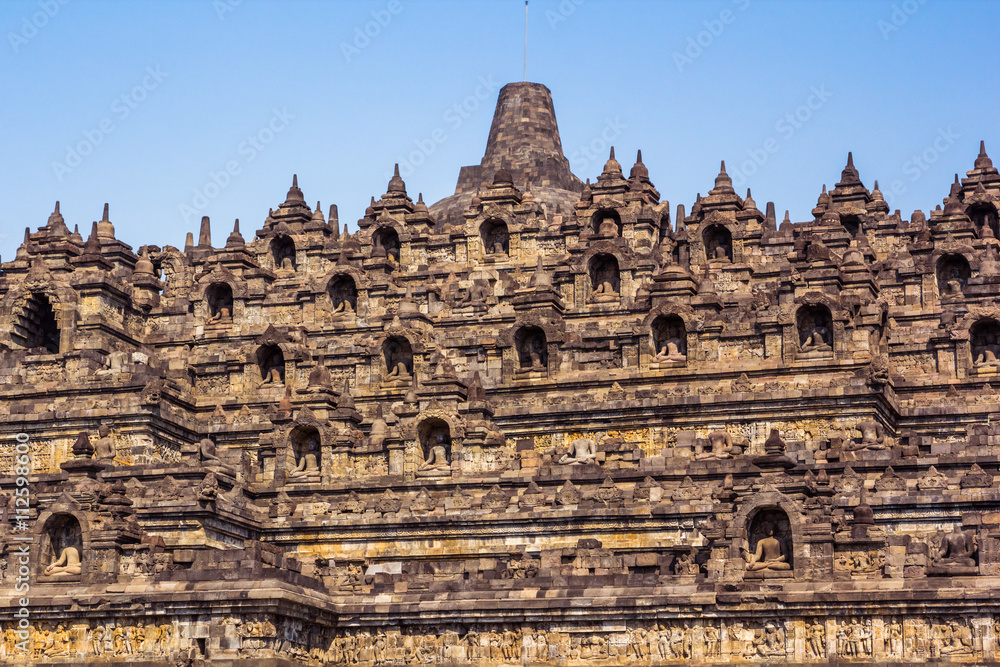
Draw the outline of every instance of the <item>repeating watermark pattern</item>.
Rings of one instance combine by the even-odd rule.
[[[716,18],[703,21],[704,29],[687,38],[687,43],[683,52],[674,50],[672,57],[679,73],[683,73],[685,68],[703,55],[706,50],[710,48],[723,33],[727,27],[735,22],[738,14],[728,8],[722,10]],[[746,10],[750,5],[751,0],[732,0],[733,4],[741,11]]]
[[[901,170],[904,175],[908,176],[911,183],[918,181],[940,158],[942,154],[948,151],[960,137],[950,126],[946,128],[938,128],[936,136],[928,146],[920,152],[913,155],[902,164]],[[894,179],[889,185],[888,191],[897,196],[902,195],[907,191],[907,187],[903,179]]]
[[[245,167],[255,161],[260,154],[265,151],[278,135],[285,131],[295,117],[285,107],[281,109],[274,108],[270,119],[256,132],[247,136],[236,148],[237,157],[229,160],[218,170],[209,170],[206,182],[199,187],[193,188],[191,201],[179,204],[179,212],[186,223],[190,223],[193,218],[200,215],[209,205],[211,201],[220,196],[223,191],[231,185],[233,178],[241,174]]]
[[[894,3],[891,7],[892,11],[889,17],[889,20],[881,19],[877,22],[877,26],[885,41],[889,40],[890,36],[908,22],[910,18],[918,12],[921,5],[925,4],[928,0],[905,0],[900,3]]]
[[[236,8],[242,4],[243,0],[213,0],[213,7],[215,10],[220,21],[224,21],[227,14],[233,12]]]
[[[559,4],[556,11],[546,9],[545,16],[552,30],[555,30],[559,24],[567,21],[586,0],[562,0]]]
[[[417,168],[424,164],[449,137],[449,131],[455,132],[474,114],[481,109],[484,103],[492,100],[494,94],[501,86],[491,74],[478,77],[478,84],[470,95],[448,107],[442,114],[441,118],[446,127],[437,127],[422,137],[415,139],[413,143],[415,148],[397,159],[401,177],[406,178],[414,173]],[[388,171],[384,180],[388,181],[392,176]]]
[[[355,26],[353,38],[350,42],[342,41],[339,46],[346,62],[350,63],[353,58],[361,54],[372,42],[376,38],[388,27],[394,17],[402,12],[403,6],[401,0],[390,0],[384,9],[375,10],[371,11],[372,20],[367,22],[362,26]]]
[[[83,138],[75,144],[66,146],[66,153],[63,161],[52,161],[52,167],[55,175],[59,182],[81,165],[86,157],[93,153],[106,137],[117,129],[116,119],[118,123],[125,121],[140,104],[146,100],[151,92],[157,89],[169,74],[161,70],[160,65],[146,67],[146,74],[139,83],[127,92],[114,99],[110,106],[111,115],[104,118],[93,128],[89,128],[83,131]]]
[[[27,433],[19,433],[15,435],[16,444],[14,450],[15,498],[14,535],[11,539],[16,547],[13,551],[13,559],[16,563],[15,591],[22,596],[18,598],[14,615],[17,621],[15,652],[27,655],[30,647],[30,595],[31,549],[32,537],[29,533],[29,522],[31,499],[30,483],[28,477],[31,473],[30,438]]]
[[[825,84],[810,87],[810,93],[804,102],[792,111],[785,114],[776,121],[773,129],[780,137],[770,136],[758,147],[747,150],[748,158],[739,163],[730,173],[734,186],[741,186],[746,184],[748,178],[753,175],[768,162],[771,156],[778,152],[781,146],[781,140],[788,141],[808,122],[812,119],[816,111],[822,108],[833,95],[827,88]]]
[[[595,161],[599,164],[607,158],[610,148],[629,126],[617,116],[613,119],[607,119],[600,133],[589,142],[579,147],[570,154],[569,160],[573,171],[579,173],[584,173]]]
[[[9,31],[7,37],[15,54],[44,28],[70,0],[40,0],[38,4],[39,10],[31,15],[22,17],[20,29],[16,32]]]

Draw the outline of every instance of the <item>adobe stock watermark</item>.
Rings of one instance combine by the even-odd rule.
[[[140,104],[146,100],[151,92],[157,89],[169,74],[161,70],[159,65],[146,67],[146,74],[138,84],[112,101],[110,108],[111,115],[104,118],[93,128],[89,128],[83,131],[83,138],[75,144],[67,145],[64,161],[52,161],[52,167],[55,175],[60,182],[82,164],[85,158],[94,152],[107,136],[113,133],[119,126],[115,123],[125,121]]]
[[[220,21],[224,21],[227,14],[233,12],[236,8],[242,4],[243,0],[213,0],[213,6]]]
[[[575,172],[583,173],[595,161],[599,164],[608,159],[609,151],[615,140],[619,138],[628,127],[617,115],[614,119],[606,119],[604,126],[598,135],[588,143],[579,147],[570,154],[569,160]]]
[[[15,652],[27,655],[31,647],[30,626],[30,574],[31,570],[30,553],[32,537],[29,533],[29,522],[31,499],[31,493],[28,476],[31,472],[30,437],[24,432],[15,434],[14,461],[15,489],[15,534],[11,539],[16,548],[12,550],[11,562],[16,573],[14,591],[22,595],[17,600],[14,616],[17,620]]]
[[[342,41],[339,46],[346,62],[350,63],[354,57],[360,55],[384,29],[388,27],[394,17],[402,12],[403,6],[401,0],[390,0],[384,9],[375,10],[371,11],[372,20],[367,22],[362,26],[355,26],[353,39],[349,42]]]
[[[247,136],[236,148],[237,157],[228,161],[218,170],[209,170],[208,179],[202,186],[193,188],[191,201],[179,204],[179,212],[186,223],[190,223],[193,217],[198,216],[226,189],[231,185],[233,178],[241,174],[245,167],[255,161],[260,154],[265,151],[278,135],[285,131],[295,116],[285,108],[280,109],[274,108],[270,119],[256,132]]]
[[[437,127],[422,137],[414,140],[413,144],[415,148],[397,159],[401,177],[406,178],[411,175],[433,155],[449,138],[449,131],[457,131],[465,121],[482,108],[484,103],[492,100],[494,94],[501,86],[491,74],[478,77],[478,84],[470,95],[448,107],[442,114],[441,118],[446,127]],[[388,181],[393,175],[388,172],[384,179]]]
[[[552,30],[555,30],[559,24],[567,21],[586,0],[562,0],[559,4],[556,12],[550,9],[545,11],[545,16]]]
[[[39,10],[31,15],[22,17],[20,29],[16,32],[9,31],[7,37],[15,54],[44,28],[70,0],[39,0],[38,4]]]
[[[940,158],[942,154],[948,151],[960,137],[950,126],[946,128],[938,128],[936,136],[927,147],[918,153],[914,154],[902,164],[901,169],[904,175],[908,176],[911,183],[918,181]],[[907,187],[903,179],[893,179],[886,190],[896,196],[906,193]]]
[[[898,32],[909,20],[909,19],[919,11],[921,5],[925,4],[928,0],[903,0],[903,2],[895,3],[891,6],[892,11],[888,21],[881,19],[877,22],[877,26],[885,41],[888,41],[893,32]]]
[[[828,91],[825,84],[818,86],[812,86],[806,100],[792,111],[785,114],[777,120],[774,126],[774,130],[784,142],[789,140],[808,122],[813,118],[815,112],[821,109],[832,96],[832,92]],[[769,158],[780,150],[781,142],[778,137],[770,136],[759,147],[746,150],[748,158],[739,163],[730,173],[735,187],[745,185],[749,177],[753,175],[768,162]]]
[[[700,31],[696,34],[687,38],[687,44],[683,52],[674,51],[672,57],[679,73],[683,73],[684,69],[703,55],[706,50],[710,48],[723,33],[727,27],[735,22],[738,15],[730,9],[722,9],[717,18],[703,21],[705,29]],[[732,0],[733,4],[741,11],[745,11],[750,5],[751,0]]]

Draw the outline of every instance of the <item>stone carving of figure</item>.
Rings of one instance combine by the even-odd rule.
[[[665,341],[653,359],[654,362],[662,363],[665,362],[682,362],[686,361],[686,354],[682,353],[683,341],[678,338],[670,338]]]
[[[320,476],[319,455],[319,444],[317,436],[311,435],[305,443],[304,451],[299,458],[295,469],[287,472],[286,477],[291,480],[304,480],[310,478],[317,478]]]
[[[451,466],[447,454],[447,435],[443,432],[439,431],[436,436],[435,443],[431,448],[427,458],[417,471],[423,474],[443,474],[451,471]]]
[[[976,566],[975,556],[978,549],[978,541],[976,535],[971,531],[963,532],[960,526],[956,526],[953,533],[946,535],[942,541],[940,550],[934,565],[943,566],[951,566],[972,567]]]
[[[542,356],[544,352],[544,345],[540,337],[535,336],[531,339],[529,348],[530,366],[531,370],[544,370],[544,365],[542,360]]]
[[[258,386],[260,387],[271,384],[283,384],[283,379],[284,361],[280,350],[276,349],[269,353],[262,366],[262,381]]]
[[[747,564],[747,571],[772,570],[790,570],[791,566],[787,561],[787,557],[783,552],[782,544],[774,536],[774,529],[772,525],[765,524],[762,531],[767,535],[758,541],[755,553],[750,554],[748,550],[743,549],[743,556]]]
[[[68,655],[70,646],[70,635],[63,624],[58,624],[54,632],[51,637],[52,641],[52,649],[46,654],[51,657]]]
[[[866,420],[857,424],[856,428],[861,432],[861,441],[859,442],[849,439],[844,443],[843,450],[850,451],[869,450],[873,451],[886,449],[886,445],[884,430],[880,423],[873,420]]]
[[[715,249],[715,259],[722,261],[729,261],[729,247],[724,244],[719,244]]]
[[[91,632],[91,643],[92,651],[95,656],[103,655],[104,651],[104,645],[105,631],[102,626],[96,626]]]
[[[758,656],[763,657],[786,656],[784,632],[773,622],[768,622],[762,630],[756,630],[752,641],[754,653]]]
[[[44,576],[59,577],[66,577],[80,575],[82,571],[82,567],[79,552],[77,548],[71,546],[63,548],[59,558],[47,566],[43,572]]]
[[[332,378],[330,373],[325,364],[325,359],[324,355],[320,355],[315,366],[311,371],[307,383],[307,390],[329,389],[332,385]]]
[[[697,549],[693,546],[688,552],[678,555],[673,564],[673,571],[675,575],[697,575],[700,571],[700,567],[696,561],[697,553]]]
[[[818,659],[826,656],[825,644],[826,640],[826,631],[824,626],[816,621],[807,627],[807,647],[811,657]]]
[[[736,448],[733,444],[730,434],[725,431],[713,431],[708,434],[709,451],[699,452],[695,454],[695,460],[719,459],[724,458],[734,452]]]
[[[216,446],[214,441],[210,438],[206,437],[199,441],[199,458],[202,463],[219,463],[220,461],[216,453]]]
[[[209,318],[208,323],[212,324],[224,321],[227,321],[231,319],[231,309],[227,306],[222,306]]]
[[[984,336],[985,343],[981,349],[975,361],[975,366],[995,366],[1000,365],[1000,347],[997,343],[996,335],[992,332],[987,332]]]
[[[831,350],[831,332],[818,317],[813,321],[813,326],[803,333],[800,345],[800,352],[821,351]]]
[[[569,443],[570,451],[563,455],[557,462],[558,465],[578,465],[590,463],[596,463],[597,445],[593,439],[587,438],[579,438]]]
[[[706,645],[706,655],[710,657],[719,655],[721,647],[719,633],[715,626],[709,625],[704,628],[704,638]]]
[[[593,293],[595,300],[611,300],[619,298],[619,293],[614,288],[611,281],[604,280],[600,283]]]
[[[492,250],[492,254],[506,254],[506,250],[504,248],[503,241],[498,240],[493,243]]]
[[[407,381],[413,379],[406,364],[402,347],[397,341],[390,341],[386,356],[386,361],[388,373],[387,378],[394,381]]]
[[[955,620],[950,620],[945,627],[944,635],[940,651],[942,655],[972,654],[974,648],[972,632],[968,625],[960,624]]]
[[[116,446],[110,436],[110,430],[105,424],[99,425],[98,433],[99,437],[94,444],[94,452],[93,459],[113,460],[116,455]]]
[[[873,450],[884,449],[885,445],[884,442],[885,438],[882,426],[877,422],[873,420],[866,420],[857,425],[862,434],[862,448]]]
[[[598,228],[598,236],[609,236],[616,237],[618,234],[618,227],[613,217],[609,216],[605,216],[602,220]]]
[[[333,311],[332,310],[333,314],[352,314],[355,312],[353,306],[348,298],[344,297],[339,302],[335,307]]]
[[[946,295],[951,296],[961,295],[966,284],[966,282],[962,277],[962,271],[957,267],[952,267],[949,272],[946,281]]]

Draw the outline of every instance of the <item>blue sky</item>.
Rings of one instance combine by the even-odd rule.
[[[118,237],[135,248],[147,243],[182,247],[186,231],[196,231],[202,214],[211,216],[215,245],[222,245],[237,217],[247,238],[284,198],[294,172],[309,202],[338,203],[341,221],[354,227],[372,195],[383,194],[394,163],[401,161],[409,192],[431,202],[453,193],[459,169],[481,159],[499,86],[522,78],[524,5],[520,0],[454,1],[412,0],[345,1],[179,0],[156,2],[65,0],[4,0],[0,5],[0,69],[3,79],[0,185],[0,256],[11,259],[26,226],[42,227],[57,198],[69,227],[78,224],[85,237],[107,200]],[[929,210],[946,197],[953,175],[971,169],[981,138],[1000,160],[1000,89],[996,65],[1000,3],[932,0],[806,2],[802,0],[643,1],[533,0],[530,5],[528,78],[552,89],[565,151],[577,176],[593,179],[600,173],[610,139],[627,171],[638,147],[663,198],[690,208],[696,194],[710,189],[722,158],[742,195],[749,185],[759,206],[770,200],[797,221],[808,219],[822,185],[834,186],[850,149],[866,186],[878,179],[891,209]]]

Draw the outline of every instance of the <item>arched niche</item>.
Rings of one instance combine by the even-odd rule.
[[[593,233],[599,236],[614,237],[622,236],[622,222],[620,214],[615,209],[603,209],[594,213],[592,217],[591,222]]]
[[[82,574],[83,560],[83,545],[82,532],[79,520],[71,514],[65,513],[52,514],[47,520],[43,528],[39,553],[39,575],[55,579],[78,580]]]
[[[356,283],[350,275],[342,274],[333,278],[330,282],[327,290],[331,300],[334,314],[356,312],[358,293]]]
[[[257,362],[260,372],[262,380],[261,385],[274,384],[284,384],[285,380],[285,362],[284,355],[281,349],[278,345],[270,344],[260,346],[256,354]]]
[[[270,244],[270,248],[275,268],[277,269],[292,270],[296,270],[296,251],[294,243],[290,237],[284,235],[280,235],[273,238]]]
[[[603,253],[594,255],[589,261],[588,270],[591,287],[591,297],[594,302],[611,301],[616,301],[620,298],[621,281],[619,265],[617,259],[612,255]]]
[[[747,525],[747,553],[744,557],[747,562],[747,574],[767,572],[790,575],[790,571],[794,569],[794,556],[792,530],[788,516],[782,509],[775,507],[758,509],[751,517]],[[767,576],[761,574],[756,576]]]
[[[418,476],[434,476],[450,473],[451,468],[450,464],[452,453],[452,435],[450,427],[447,422],[439,418],[427,418],[419,423],[417,429],[417,436],[420,447],[422,463],[418,467],[417,472]]]
[[[413,355],[411,343],[408,339],[402,336],[390,336],[382,343],[382,353],[384,365],[384,372],[387,379],[392,380],[410,380],[413,372]]]
[[[994,238],[1000,238],[1000,221],[998,217],[997,209],[991,204],[986,202],[981,202],[970,205],[967,211],[967,214],[981,234],[984,227],[989,227],[993,233]]]
[[[210,316],[208,322],[211,323],[228,321],[232,319],[234,302],[232,288],[228,283],[222,282],[214,282],[206,290],[205,296]]]
[[[683,319],[676,315],[660,315],[650,324],[650,338],[653,351],[653,361],[657,363],[684,363],[687,358],[687,341],[686,328]]]
[[[548,360],[547,343],[545,333],[540,327],[532,326],[527,326],[519,329],[515,335],[515,344],[518,358],[518,362],[520,370],[543,371],[548,368]]]
[[[487,255],[509,255],[510,248],[509,243],[509,232],[506,223],[498,219],[491,219],[484,222],[480,228],[480,233],[484,249]]]
[[[390,226],[379,228],[372,237],[373,246],[372,251],[372,257],[386,257],[398,264],[400,260],[400,250],[401,246],[398,233]]]
[[[936,274],[939,294],[943,296],[962,294],[971,276],[971,269],[969,263],[962,254],[948,254],[941,257],[937,263]]]
[[[861,219],[856,215],[841,215],[841,223],[844,228],[852,237],[857,236],[861,228]]]
[[[799,348],[800,352],[822,352],[833,351],[833,327],[831,311],[826,306],[819,304],[805,305],[799,308],[796,314],[796,324]]]
[[[732,234],[726,226],[719,224],[708,226],[703,233],[703,242],[706,254],[707,261],[733,261],[733,247]]]
[[[1000,367],[1000,322],[991,318],[978,320],[970,329],[970,339],[973,364],[978,367]]]
[[[321,438],[318,429],[312,426],[296,426],[289,434],[289,458],[286,478],[291,481],[317,481],[321,475],[322,469]]]
[[[47,295],[41,292],[30,292],[20,307],[16,309],[11,336],[14,343],[28,349],[42,349],[47,353],[54,354],[58,353],[60,348],[60,333],[52,303]]]

